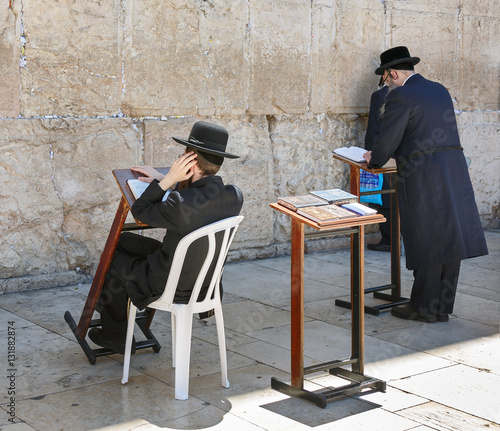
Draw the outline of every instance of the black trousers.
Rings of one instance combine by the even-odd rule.
[[[452,263],[433,266],[424,269],[414,270],[414,280],[410,300],[410,306],[415,310],[419,312],[433,315],[440,314],[452,314],[460,269],[461,260]]]
[[[161,243],[156,240],[127,232],[121,234],[103,285],[96,309],[100,312],[101,318],[101,327],[103,336],[107,338],[113,338],[118,340],[125,339],[127,327],[128,295],[125,286],[130,275],[135,266],[143,263],[148,254],[152,254],[161,247]]]

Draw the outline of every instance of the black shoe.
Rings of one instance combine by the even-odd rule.
[[[199,319],[201,320],[206,319],[214,315],[215,314],[214,309],[212,309],[206,312],[199,313]]]
[[[429,323],[434,323],[438,321],[438,318],[434,315],[427,314],[423,313],[419,313],[411,308],[409,305],[394,307],[391,310],[391,314],[396,317],[408,320],[421,321]]]
[[[439,313],[438,315],[437,313],[437,321],[440,322],[448,322],[449,320],[449,314],[443,314]]]
[[[92,328],[88,333],[89,339],[97,345],[114,351],[123,355],[125,351],[125,340],[119,341],[121,340],[107,338],[103,337],[101,329],[97,328]],[[135,341],[135,337],[133,337],[132,342],[131,354],[134,354],[136,349]]]
[[[391,247],[390,244],[380,243],[376,244],[368,244],[367,247],[370,250],[376,251],[389,252],[391,251]]]

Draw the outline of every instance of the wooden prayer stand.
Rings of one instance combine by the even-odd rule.
[[[137,173],[129,169],[117,169],[112,171],[122,193],[121,199],[106,242],[80,319],[77,326],[70,312],[66,311],[64,317],[91,364],[95,364],[97,357],[116,353],[112,350],[104,348],[92,349],[86,341],[86,337],[89,327],[94,327],[102,325],[100,319],[92,319],[97,302],[119,238],[122,231],[146,229],[151,228],[137,220],[133,223],[124,223],[135,200],[126,180],[139,177]],[[149,329],[155,311],[147,309],[137,314],[136,322],[147,339],[136,342],[136,349],[142,349],[152,347],[155,352],[159,352],[161,346]],[[165,175],[169,168],[156,168]]]
[[[333,157],[350,165],[350,193],[360,196],[378,194],[390,194],[390,225],[391,247],[391,279],[390,284],[367,288],[364,290],[364,294],[373,293],[374,298],[385,300],[389,302],[382,304],[369,306],[365,306],[365,312],[372,315],[379,315],[380,312],[389,311],[392,307],[409,303],[409,299],[401,297],[400,238],[400,229],[399,214],[397,192],[397,172],[395,164],[389,164],[381,168],[369,168],[366,162],[361,163],[353,161],[337,154],[333,152]],[[360,192],[360,168],[373,174],[384,173],[390,174],[390,189],[368,192]],[[351,303],[347,301],[336,299],[335,304],[346,309],[351,307]],[[390,290],[390,294],[381,292],[385,290]]]
[[[385,218],[379,214],[339,220],[328,226],[322,228],[316,223],[277,203],[271,203],[272,208],[290,217],[292,222],[291,231],[291,384],[287,384],[276,378],[271,378],[271,387],[285,394],[307,400],[325,409],[328,402],[356,393],[368,388],[384,392],[386,388],[386,382],[364,375],[364,297],[363,293],[364,277],[364,225],[385,222]],[[308,367],[304,367],[304,225],[310,226],[321,232],[339,235],[351,234],[351,298],[352,302],[351,351],[350,357]],[[351,383],[337,388],[328,388],[321,392],[317,391],[312,392],[304,389],[304,375],[324,370]],[[351,371],[341,367],[351,364]]]

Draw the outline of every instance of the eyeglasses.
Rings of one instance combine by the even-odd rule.
[[[388,85],[390,84],[386,81],[391,77],[391,69],[387,69],[387,76],[383,77],[382,81],[384,85]]]

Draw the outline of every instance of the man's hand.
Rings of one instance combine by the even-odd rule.
[[[138,178],[141,181],[150,183],[151,182],[155,179],[159,181],[160,182],[164,177],[164,175],[152,167],[150,166],[141,166],[137,167],[132,167],[131,170],[146,175]]]
[[[197,154],[192,151],[188,153],[184,153],[173,163],[168,172],[159,183],[160,187],[165,191],[173,186],[177,183],[187,180],[193,176],[194,172],[194,167],[197,163],[196,160]]]
[[[370,163],[371,157],[371,151],[367,151],[367,152],[363,154],[363,156],[368,164]]]

